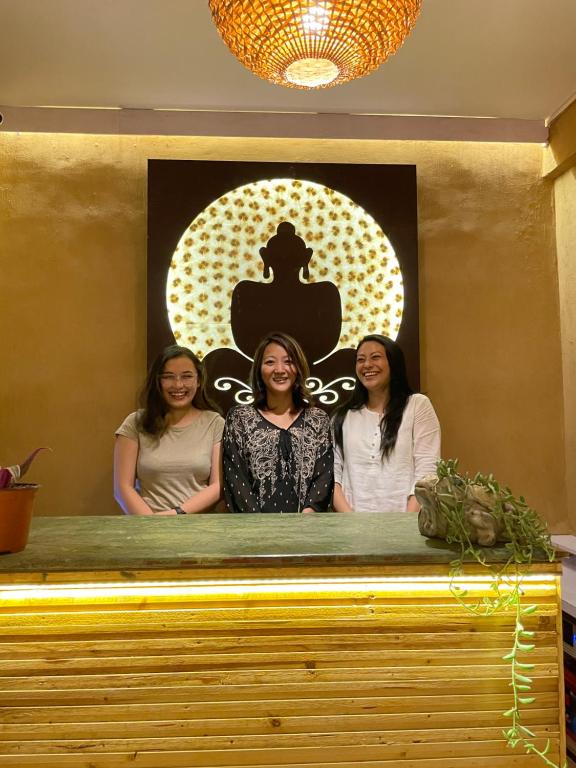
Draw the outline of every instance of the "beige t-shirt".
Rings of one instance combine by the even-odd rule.
[[[140,412],[131,413],[114,433],[138,442],[139,447],[136,471],[136,487],[143,499],[154,512],[170,509],[193,496],[208,485],[211,469],[211,458],[214,445],[221,442],[224,422],[220,415],[212,411],[201,411],[190,423],[183,427],[175,426],[169,427],[161,437],[157,438],[140,431],[137,426],[137,420]]]

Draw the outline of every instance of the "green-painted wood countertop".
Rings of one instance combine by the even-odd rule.
[[[33,519],[29,542],[25,550],[19,553],[0,555],[0,573],[13,573],[106,570],[176,569],[201,566],[218,567],[289,565],[448,564],[458,550],[442,541],[427,539],[419,534],[416,515],[405,514],[367,514],[245,515],[215,514],[169,517],[110,517],[106,516],[72,517],[41,517]],[[502,547],[484,550],[489,562],[505,562],[508,552]]]

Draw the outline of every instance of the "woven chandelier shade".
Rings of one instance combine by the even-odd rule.
[[[285,86],[305,89],[331,87],[363,76],[376,69],[401,46],[416,21],[421,8],[422,0],[208,0],[212,15],[221,36],[232,52],[247,68],[263,79]]]

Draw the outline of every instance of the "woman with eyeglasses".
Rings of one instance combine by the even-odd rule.
[[[141,397],[143,408],[129,415],[117,430],[114,457],[114,497],[127,515],[163,515],[190,514],[210,511],[221,496],[220,451],[224,420],[204,394],[204,371],[202,363],[189,349],[176,345],[165,348],[151,366]]]
[[[327,511],[333,487],[333,455],[328,416],[315,406],[305,384],[309,374],[307,361],[299,344],[286,333],[270,333],[261,341],[255,353],[250,379],[254,404],[237,406],[228,413],[223,441],[224,491],[228,511],[242,513],[309,513]]]
[[[403,352],[396,342],[385,336],[368,335],[361,340],[356,351],[356,381],[354,390],[349,400],[337,409],[333,418],[333,427],[335,447],[335,485],[333,505],[336,512],[418,512],[419,505],[414,493],[415,482],[436,469],[436,464],[440,457],[440,424],[430,400],[424,394],[414,393],[408,382]]]

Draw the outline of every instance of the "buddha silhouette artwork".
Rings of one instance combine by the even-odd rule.
[[[337,380],[345,390],[351,388],[355,352],[351,349],[340,349],[334,352],[340,337],[342,318],[341,298],[338,289],[331,281],[306,282],[309,278],[308,267],[314,252],[297,233],[294,224],[283,220],[277,227],[276,233],[258,250],[263,263],[263,277],[265,281],[241,280],[234,288],[231,301],[231,328],[234,341],[239,351],[228,349],[217,349],[206,356],[205,361],[210,395],[226,409],[239,402],[250,402],[250,396],[247,385],[253,354],[261,338],[271,331],[280,331],[290,334],[299,341],[309,361],[311,372],[311,391],[319,393],[324,385]],[[324,401],[325,406],[335,404],[339,399],[336,392]],[[238,394],[238,385],[245,384],[243,391]]]
[[[251,358],[259,341],[266,332],[263,328],[282,330],[299,340],[311,365],[326,356],[338,345],[342,318],[340,297],[337,287],[331,282],[308,283],[300,281],[300,270],[305,280],[309,278],[308,267],[313,251],[295,232],[294,224],[283,222],[277,226],[277,232],[259,252],[264,265],[263,276],[267,280],[272,272],[273,282],[240,281],[234,288],[231,305],[231,320],[233,337],[237,346],[246,356]]]

